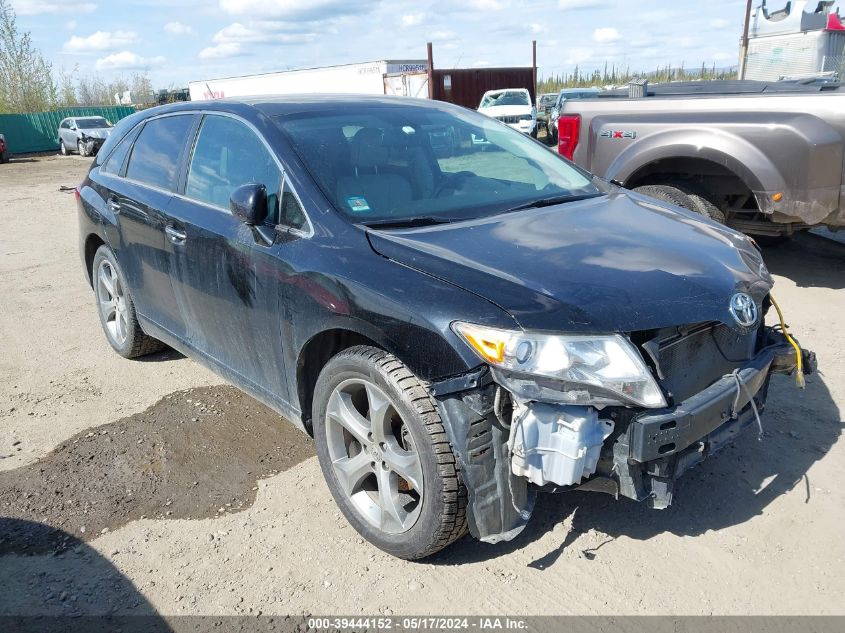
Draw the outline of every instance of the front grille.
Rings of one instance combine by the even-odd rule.
[[[723,376],[746,363],[754,354],[756,331],[743,333],[720,323],[704,323],[687,326],[668,328],[659,331],[655,340],[657,344],[657,358],[663,377],[660,384],[672,394],[674,401],[678,403],[711,385]]]
[[[504,123],[509,124],[514,124],[518,123],[522,120],[530,120],[530,115],[504,115],[495,117],[495,118]]]

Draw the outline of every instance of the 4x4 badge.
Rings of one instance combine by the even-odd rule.
[[[734,319],[740,326],[749,327],[755,324],[757,320],[758,312],[757,306],[752,297],[745,293],[736,293],[731,297],[729,309]]]
[[[623,131],[605,130],[600,133],[600,137],[604,138],[621,139],[635,139],[637,134],[636,131]]]

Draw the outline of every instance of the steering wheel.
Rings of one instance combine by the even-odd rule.
[[[474,173],[467,171],[460,171],[448,175],[444,179],[434,191],[432,195],[435,198],[439,198],[444,193],[449,190],[456,191],[459,187],[460,183],[468,178],[476,176]]]

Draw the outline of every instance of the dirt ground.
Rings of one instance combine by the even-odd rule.
[[[345,523],[324,484],[309,439],[285,426],[274,414],[183,356],[168,351],[143,361],[125,361],[114,354],[104,339],[78,257],[75,202],[60,186],[78,184],[89,162],[76,156],[19,159],[0,169],[0,614],[434,614],[845,614],[845,491],[838,485],[845,468],[841,410],[845,402],[845,245],[822,243],[811,236],[765,252],[776,281],[775,294],[800,342],[817,352],[822,374],[810,377],[803,393],[786,376],[773,379],[762,442],[753,432],[685,477],[678,485],[675,505],[663,512],[589,492],[541,498],[530,527],[514,541],[493,546],[466,539],[423,563],[400,562],[369,546]]]

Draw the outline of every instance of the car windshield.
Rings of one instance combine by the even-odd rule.
[[[77,127],[81,129],[93,129],[112,127],[106,119],[99,117],[92,118],[76,119]]]
[[[314,111],[274,117],[322,191],[337,209],[355,222],[361,223],[422,220],[432,223],[492,215],[520,207],[601,194],[591,177],[535,141],[495,120],[468,110],[451,107],[438,108],[408,104],[389,106],[380,104],[350,107],[335,111]]]
[[[586,91],[562,91],[559,96],[559,101],[563,101],[573,99],[579,99],[592,98],[598,95],[598,90],[588,90]]]
[[[494,107],[495,106],[530,105],[530,99],[527,91],[519,90],[509,90],[500,92],[485,94],[479,107],[482,108]]]

